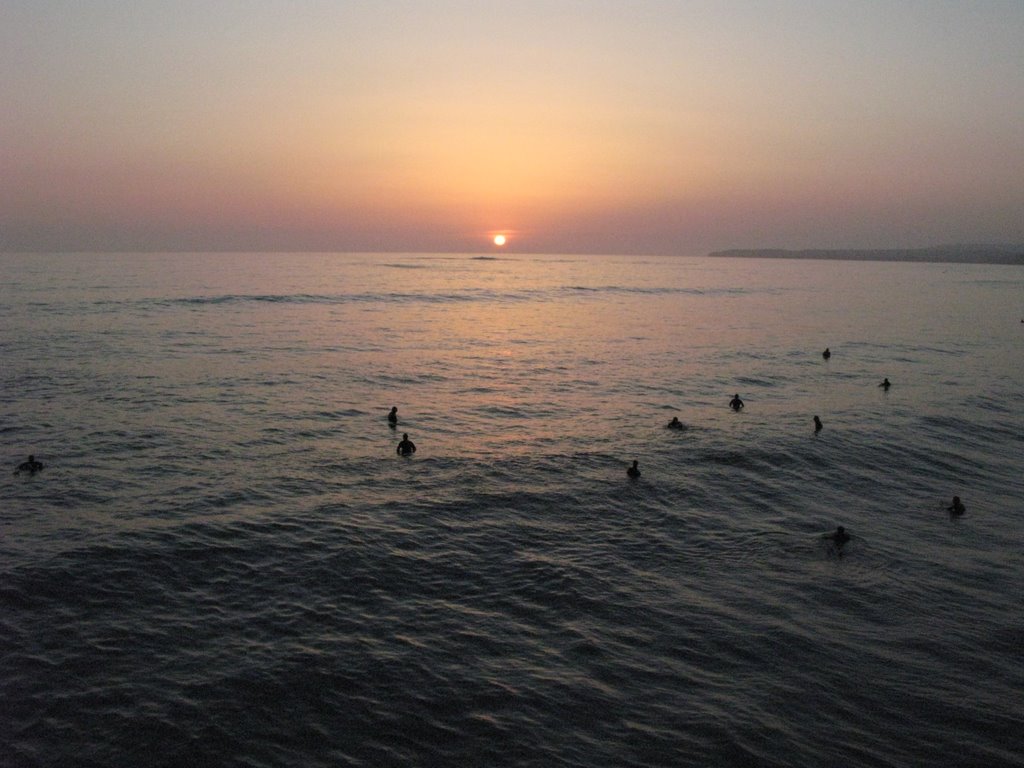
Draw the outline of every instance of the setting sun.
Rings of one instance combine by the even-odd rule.
[[[495,246],[504,246],[506,243],[506,239],[505,235],[499,234],[493,237],[493,242]]]

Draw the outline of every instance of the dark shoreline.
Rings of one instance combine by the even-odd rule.
[[[710,252],[709,257],[756,258],[870,261],[961,263],[1014,265],[1024,265],[1024,245],[1015,246],[944,246],[914,249],[814,249],[798,250],[776,249],[734,249]]]

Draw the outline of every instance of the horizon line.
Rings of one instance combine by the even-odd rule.
[[[0,249],[1,255],[68,255],[247,255],[267,254],[290,255],[334,255],[357,254],[425,256],[430,255],[467,255],[499,258],[503,256],[617,256],[685,258],[722,257],[806,258],[813,254],[879,254],[924,254],[956,250],[969,252],[990,251],[1024,256],[1024,242],[948,243],[908,247],[869,248],[853,246],[842,246],[788,248],[776,246],[730,247],[697,252],[633,252],[578,250],[550,251],[521,250],[504,246],[474,250],[454,249],[429,250],[385,249],[291,249],[256,248],[250,249],[229,248],[185,249],[148,248],[128,249],[123,248],[70,250],[52,249]]]

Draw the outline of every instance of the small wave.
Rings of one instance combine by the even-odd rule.
[[[624,295],[679,295],[702,296],[747,295],[752,292],[745,288],[724,288],[708,289],[669,287],[656,287],[622,286],[613,285],[597,286],[565,285],[562,290],[569,293]]]
[[[346,417],[353,417],[364,416],[368,414],[368,412],[357,409],[348,408],[350,409],[336,410],[323,410],[314,412],[314,416],[318,418],[323,418],[332,419]]]
[[[226,295],[186,297],[151,301],[155,305],[166,305],[170,306],[181,305],[217,305],[243,303],[335,303],[343,297],[336,296],[309,294],[228,294]]]
[[[969,405],[975,405],[981,410],[1004,414],[1012,414],[1016,412],[1015,408],[1003,399],[983,394],[978,394],[966,399]]]
[[[723,452],[714,452],[706,454],[703,458],[708,461],[713,463],[731,467],[735,467],[747,469],[757,469],[758,463],[745,454],[737,452],[725,451]]]
[[[709,289],[697,288],[620,286],[615,285],[595,286],[571,285],[558,288],[529,289],[518,291],[499,291],[481,288],[438,292],[379,292],[322,294],[310,293],[278,294],[227,294],[120,300],[103,299],[90,302],[87,306],[94,312],[115,312],[131,309],[142,312],[162,309],[220,307],[249,304],[278,305],[340,305],[353,303],[386,305],[423,303],[428,304],[538,302],[556,301],[567,296],[591,295],[682,296],[707,296],[748,295],[750,289],[724,288]],[[397,269],[425,269],[423,265],[395,263],[382,266]],[[48,305],[40,305],[39,309],[54,310]]]
[[[747,386],[765,388],[769,388],[779,386],[778,382],[770,381],[765,379],[753,377],[741,376],[737,378],[737,383]]]

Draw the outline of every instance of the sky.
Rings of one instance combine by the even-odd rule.
[[[506,249],[520,252],[695,254],[726,248],[909,248],[951,243],[1024,243],[1024,2],[1020,0],[841,1],[534,0],[253,0],[238,2],[202,0],[3,0],[0,20],[0,251],[339,251],[474,252],[494,248],[493,235],[506,234]]]

